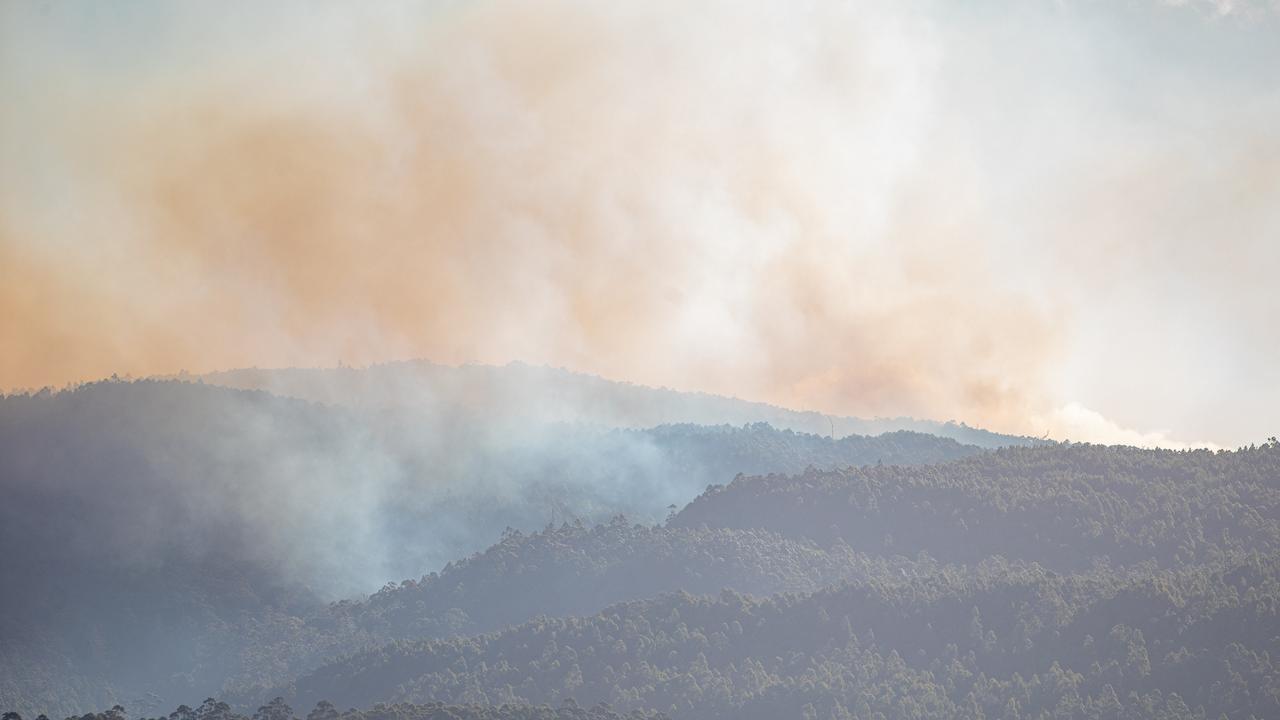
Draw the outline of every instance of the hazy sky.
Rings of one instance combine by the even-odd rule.
[[[543,362],[649,384],[706,390],[838,413],[953,418],[1004,430],[1088,440],[1238,445],[1280,433],[1280,2],[1101,0],[942,2],[583,1],[383,3],[10,2],[0,6],[0,388],[36,387],[111,375],[202,371],[236,366],[327,365],[422,357],[444,362]]]

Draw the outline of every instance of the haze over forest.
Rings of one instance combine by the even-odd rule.
[[[1064,720],[1260,720],[1280,713],[1280,69],[1278,0],[705,0],[438,0],[178,3],[11,0],[0,4],[0,701],[5,720]]]

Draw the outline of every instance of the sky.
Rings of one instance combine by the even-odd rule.
[[[415,357],[450,363],[544,363],[640,383],[714,392],[830,413],[953,419],[1000,430],[1066,439],[1170,446],[1251,444],[1280,431],[1280,3],[1269,0],[749,1],[331,2],[14,2],[0,5],[0,390],[58,386],[117,374],[138,376],[244,367],[360,365]]]

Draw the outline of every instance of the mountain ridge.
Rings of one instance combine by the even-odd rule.
[[[503,365],[468,364],[453,366],[423,360],[409,360],[354,368],[246,368],[182,377],[216,385],[265,390],[281,395],[337,404],[393,407],[428,401],[440,402],[450,413],[488,415],[497,423],[514,407],[519,418],[530,403],[542,403],[540,421],[580,422],[611,427],[639,428],[684,422],[705,425],[767,422],[777,428],[819,435],[876,435],[897,430],[923,432],[986,448],[1041,443],[1039,439],[995,432],[952,421],[922,420],[908,417],[867,419],[786,408],[768,403],[703,392],[648,386],[565,369],[514,362]]]

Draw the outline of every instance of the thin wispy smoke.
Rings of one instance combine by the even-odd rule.
[[[330,365],[422,356],[445,362],[546,362],[654,384],[700,389],[841,413],[956,418],[1018,432],[1064,431],[1062,411],[1080,398],[1078,359],[1106,341],[1080,329],[1099,315],[1085,289],[1105,272],[1070,260],[1120,244],[1160,243],[1168,224],[1145,219],[1183,191],[1155,183],[1118,201],[1071,186],[1105,168],[1082,135],[1096,121],[1104,143],[1123,138],[1107,99],[1069,86],[1099,77],[1082,64],[1019,69],[1054,13],[1075,17],[1079,7],[1008,10],[1001,26],[932,4],[592,3],[570,2],[397,6],[379,11],[319,5],[304,12],[209,18],[195,10],[166,17],[161,40],[147,40],[145,24],[108,24],[97,43],[141,42],[144,49],[99,72],[101,85],[74,79],[86,60],[27,39],[23,44],[48,78],[72,78],[62,91],[25,91],[33,109],[5,128],[7,155],[55,170],[9,198],[37,198],[41,208],[3,204],[0,309],[5,317],[0,385],[31,386],[122,372],[141,374],[255,365]],[[1275,175],[1275,162],[1254,160],[1257,177],[1215,201],[1214,213],[1250,207],[1239,242],[1254,242],[1272,195],[1246,196]],[[1158,138],[1138,164],[1120,156],[1100,188],[1117,189],[1124,174],[1176,158]],[[58,153],[18,148],[19,130],[50,118]],[[1065,83],[1066,120],[1054,119],[1047,86]],[[1214,126],[1219,115],[1207,112],[1192,133]],[[1130,267],[1142,268],[1152,254],[1138,250]],[[1105,101],[1108,111],[1095,118],[1088,103]],[[1145,363],[1122,363],[1125,378]],[[1155,423],[1136,411],[1125,422]],[[1158,274],[1181,278],[1184,264]]]

